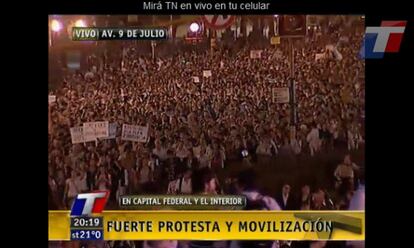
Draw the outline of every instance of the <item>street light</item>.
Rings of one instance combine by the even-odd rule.
[[[279,15],[276,14],[272,16],[276,19],[274,21],[273,19],[274,25],[274,33],[278,35],[279,35]]]
[[[55,36],[59,34],[60,31],[63,27],[62,23],[59,21],[55,19],[53,19],[50,24],[49,35],[49,47],[52,47],[54,41],[53,41]]]
[[[81,19],[80,19],[76,21],[74,25],[76,27],[86,27],[86,25],[85,21],[84,21]]]
[[[51,21],[51,30],[54,32],[59,32],[62,28],[62,24],[57,20],[55,19]]]
[[[195,22],[191,24],[189,28],[191,32],[195,33],[199,31],[200,27],[198,23]]]

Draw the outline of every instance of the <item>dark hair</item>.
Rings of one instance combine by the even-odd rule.
[[[132,145],[133,144],[129,143],[125,145],[125,147],[124,151],[126,152],[130,152],[132,149]]]
[[[238,176],[238,182],[239,186],[245,189],[255,188],[256,186],[256,172],[252,169],[247,169],[245,170],[240,172]]]
[[[210,182],[211,180],[215,178],[215,175],[213,171],[208,168],[201,168],[203,169],[195,170],[192,174],[192,192],[196,194],[198,193],[202,193],[204,191],[204,187],[206,183]]]

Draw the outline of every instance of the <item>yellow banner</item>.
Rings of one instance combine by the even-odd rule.
[[[105,211],[100,215],[93,215],[103,217],[104,240],[365,240],[365,211],[217,211],[124,211]],[[70,211],[49,211],[49,240],[70,240]]]

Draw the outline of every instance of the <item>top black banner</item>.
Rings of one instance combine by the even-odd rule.
[[[169,0],[157,1],[153,0],[133,1],[104,1],[91,0],[87,1],[59,1],[59,4],[50,5],[49,14],[146,14],[150,15],[155,14],[210,14],[219,13],[242,14],[276,14],[280,13],[287,14],[303,13],[310,14],[364,14],[367,12],[373,12],[374,8],[368,4],[364,5],[360,0],[336,1],[308,0],[293,1],[291,0],[231,0],[226,1],[220,0]],[[408,15],[408,9],[401,8],[401,4],[396,3],[391,5],[387,4],[386,8],[381,9],[375,6],[375,10],[377,14],[397,13],[404,15]],[[406,11],[406,13],[402,13],[401,10]]]

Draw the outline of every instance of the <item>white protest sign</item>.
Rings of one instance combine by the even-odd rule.
[[[83,131],[83,127],[72,127],[71,129],[70,127],[70,132],[71,136],[72,144],[82,143],[86,141],[84,141]]]
[[[122,134],[121,139],[124,140],[130,141],[141,142],[145,143],[147,141],[148,137],[148,126],[139,126],[133,125],[123,124],[122,130]]]
[[[85,138],[85,139],[90,140],[96,140],[96,138],[105,138],[109,136],[109,125],[108,121],[98,121],[96,122],[87,122],[83,124],[83,130]]]
[[[195,83],[199,83],[200,81],[198,76],[194,76],[193,79],[193,80]]]
[[[251,50],[250,53],[250,58],[254,59],[259,58],[261,58],[262,50]]]
[[[110,123],[109,128],[109,134],[108,138],[111,139],[112,139],[116,138],[118,125],[117,123]]]
[[[109,125],[108,121],[100,121],[98,122],[94,122],[95,128],[95,137],[98,138],[105,138],[109,136]]]
[[[56,102],[56,96],[54,95],[49,95],[49,96],[48,100],[49,104]]]
[[[212,74],[211,70],[203,70],[203,77],[211,77],[212,75]]]
[[[275,88],[273,91],[273,101],[276,101],[276,103],[289,103],[290,98],[289,95],[289,88],[287,87],[282,87],[280,88]]]
[[[115,139],[116,137],[118,124],[115,122],[113,123],[109,123],[109,134],[107,137],[103,137],[100,139]]]
[[[92,141],[96,141],[95,130],[95,123],[93,122],[85,122],[87,123],[83,123],[83,131],[84,139],[87,140]]]

